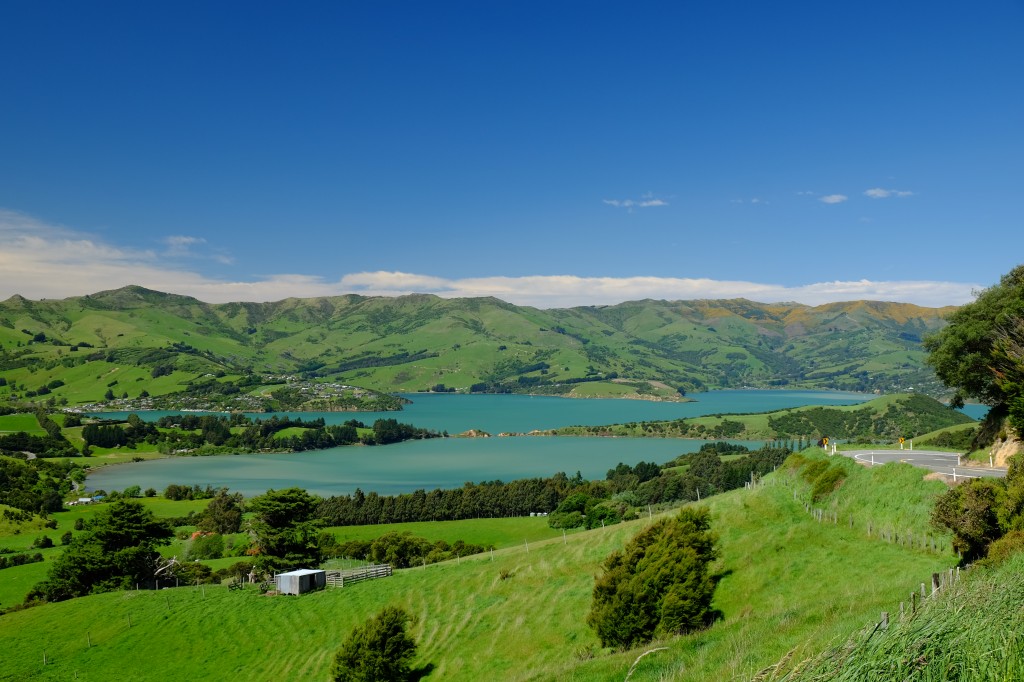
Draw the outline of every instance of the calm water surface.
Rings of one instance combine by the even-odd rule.
[[[540,437],[517,437],[429,440],[374,447],[349,447],[302,453],[173,458],[107,467],[89,477],[89,488],[111,490],[137,485],[161,490],[171,483],[224,486],[247,495],[261,494],[269,488],[298,486],[320,495],[350,494],[357,488],[387,494],[460,486],[467,481],[545,477],[563,471],[571,475],[579,470],[585,478],[600,478],[619,462],[664,461],[699,448],[702,441],[667,439]],[[695,395],[696,403],[660,403],[632,400],[590,400],[514,395],[473,395],[417,394],[409,396],[415,402],[399,413],[294,413],[306,419],[322,417],[330,424],[357,418],[369,424],[381,416],[452,434],[475,428],[492,433],[519,432],[570,425],[598,425],[620,422],[671,419],[721,413],[760,412],[811,404],[834,405],[862,402],[873,396],[849,393],[801,391],[714,391]],[[142,413],[145,419],[155,419],[167,412]]]

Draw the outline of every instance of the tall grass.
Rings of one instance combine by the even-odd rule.
[[[885,631],[873,624],[842,645],[794,665],[782,666],[764,679],[790,682],[819,681],[848,682],[904,682],[908,680],[923,682],[1006,682],[1024,679],[1024,574],[1024,554],[1018,554],[998,569],[975,569],[960,582],[926,601],[922,609],[892,621]]]

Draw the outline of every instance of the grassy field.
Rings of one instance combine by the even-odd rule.
[[[332,527],[327,529],[341,542],[356,540],[372,540],[390,532],[407,532],[434,542],[441,540],[451,543],[460,539],[467,543],[500,548],[521,546],[526,542],[536,542],[562,536],[562,531],[549,527],[545,517],[517,517],[493,519],[475,519],[441,522],[425,522],[355,526]]]
[[[34,414],[13,414],[0,416],[0,433],[7,432],[19,432],[23,431],[32,435],[46,435],[46,431],[42,428]]]
[[[605,556],[650,522],[649,518],[606,528],[506,547],[493,553],[396,573],[395,577],[298,597],[263,597],[253,590],[234,592],[218,587],[104,594],[9,614],[0,618],[0,631],[7,646],[0,680],[103,679],[163,680],[170,672],[189,679],[324,680],[336,647],[352,627],[388,604],[402,605],[417,617],[411,631],[421,647],[415,664],[433,667],[428,680],[622,680],[641,651],[616,653],[600,650],[594,633],[584,624],[595,574]],[[821,523],[805,512],[806,485],[782,469],[753,490],[738,490],[709,500],[714,529],[721,535],[720,581],[714,604],[724,619],[704,632],[650,645],[668,647],[641,659],[631,680],[724,680],[749,678],[794,649],[807,656],[839,642],[884,611],[897,611],[899,599],[932,572],[953,565],[953,557],[885,542],[857,527]],[[922,485],[920,473],[902,464],[852,472],[845,485],[832,496],[836,505],[854,505],[879,516],[892,495],[908,495]],[[889,473],[895,482],[889,487],[877,488],[876,472]],[[909,524],[920,521],[921,510],[905,513]],[[53,628],[53,622],[76,623],[76,627]]]

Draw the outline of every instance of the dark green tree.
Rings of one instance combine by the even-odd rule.
[[[243,509],[243,498],[240,493],[230,494],[226,488],[221,488],[200,515],[196,525],[198,530],[217,533],[222,535],[240,532]]]
[[[278,491],[270,490],[263,495],[252,498],[247,505],[247,510],[253,514],[249,522],[249,529],[254,546],[260,554],[269,558],[275,567],[284,568],[315,565],[321,561],[321,555],[317,540],[317,530],[322,524],[316,515],[320,499],[299,488],[290,488]]]
[[[603,646],[625,649],[647,642],[656,637],[691,631],[702,627],[710,618],[714,583],[708,571],[709,564],[717,557],[716,537],[710,530],[709,512],[705,509],[686,507],[677,517],[660,521],[640,533],[621,551],[614,552],[604,561],[604,573],[595,580],[592,607],[586,621],[595,630]]]
[[[335,682],[405,682],[413,679],[414,672],[410,664],[416,653],[416,642],[405,630],[412,617],[404,610],[397,607],[386,607],[364,624],[354,629],[336,654],[331,674]]]
[[[949,325],[937,333],[924,338],[924,346],[929,354],[926,361],[932,366],[940,380],[956,392],[953,398],[953,406],[961,406],[965,398],[973,398],[991,406],[1003,405],[1008,401],[1008,394],[998,379],[995,346],[1001,330],[1008,330],[1024,317],[1024,265],[1018,266],[1002,277],[998,284],[983,291],[974,302],[962,306],[949,316]]]
[[[47,580],[36,585],[30,593],[28,599],[40,598],[49,601],[59,601],[94,593],[134,587],[138,583],[147,584],[153,578],[159,556],[156,547],[169,543],[173,533],[168,525],[158,519],[139,502],[121,499],[95,515],[86,532],[73,539],[51,568]]]

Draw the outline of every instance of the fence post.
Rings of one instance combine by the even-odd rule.
[[[889,612],[883,611],[881,614],[881,630],[888,630],[889,620]]]
[[[940,587],[940,573],[932,573],[932,595],[939,591]]]
[[[911,610],[911,614],[916,614],[917,606],[917,592],[912,590],[910,594]]]

